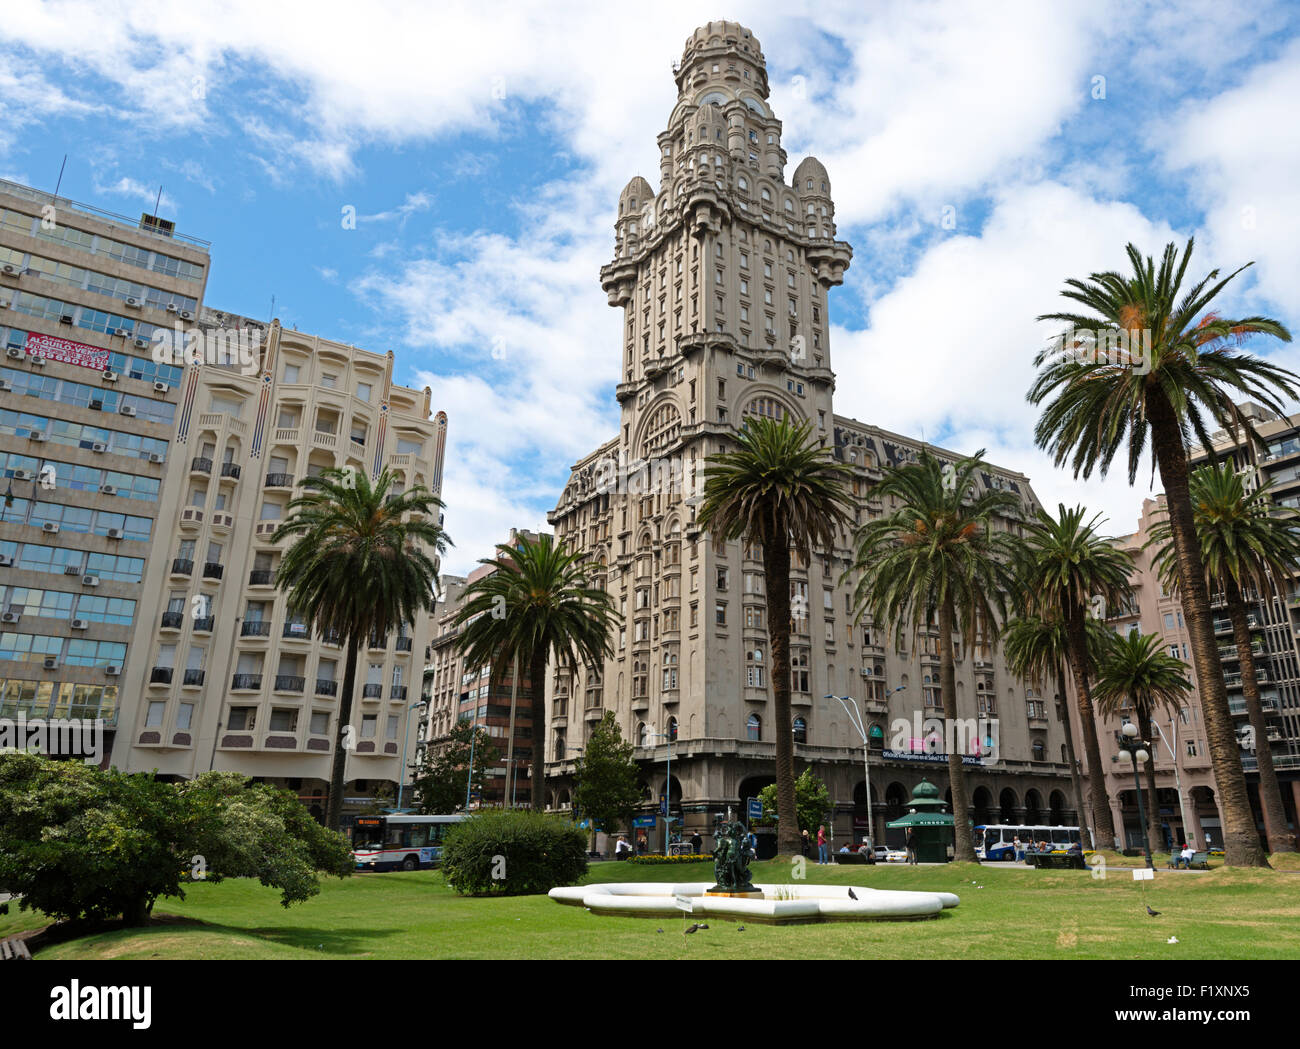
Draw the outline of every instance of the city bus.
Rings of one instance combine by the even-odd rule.
[[[353,855],[357,870],[378,871],[427,869],[438,865],[446,832],[452,826],[468,818],[467,814],[441,815],[393,814],[356,817],[353,833]]]
[[[1078,827],[1031,825],[994,825],[975,826],[975,851],[980,860],[1015,860],[1014,840],[1018,837],[1023,849],[1028,849],[1034,842],[1047,841],[1052,849],[1066,850],[1072,845],[1081,843],[1081,833]]]

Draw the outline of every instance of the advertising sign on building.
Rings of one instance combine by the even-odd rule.
[[[110,351],[52,336],[32,332],[27,335],[25,349],[28,356],[40,357],[95,370],[104,371],[108,369]]]

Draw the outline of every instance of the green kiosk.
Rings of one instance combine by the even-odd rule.
[[[924,779],[915,789],[908,805],[908,814],[887,824],[888,828],[911,828],[915,842],[918,861],[942,863],[951,860],[950,851],[954,843],[954,820],[952,815],[944,812],[945,802],[940,798],[938,788]]]

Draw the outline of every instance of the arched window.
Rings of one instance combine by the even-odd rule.
[[[761,740],[761,718],[756,714],[751,714],[747,720],[746,729],[747,740],[757,741]]]
[[[796,717],[793,723],[793,740],[797,743],[807,743],[807,728],[805,719],[801,717]]]
[[[1037,761],[1041,761],[1045,760],[1045,748],[1043,742],[1040,740],[1036,740],[1033,744],[1033,760]]]
[[[738,177],[738,188],[742,191],[748,191],[748,183],[746,178],[742,176]]]

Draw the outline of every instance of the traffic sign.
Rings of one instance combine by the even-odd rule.
[[[761,819],[763,810],[761,799],[751,797],[747,799],[747,812],[748,818],[752,820]]]

